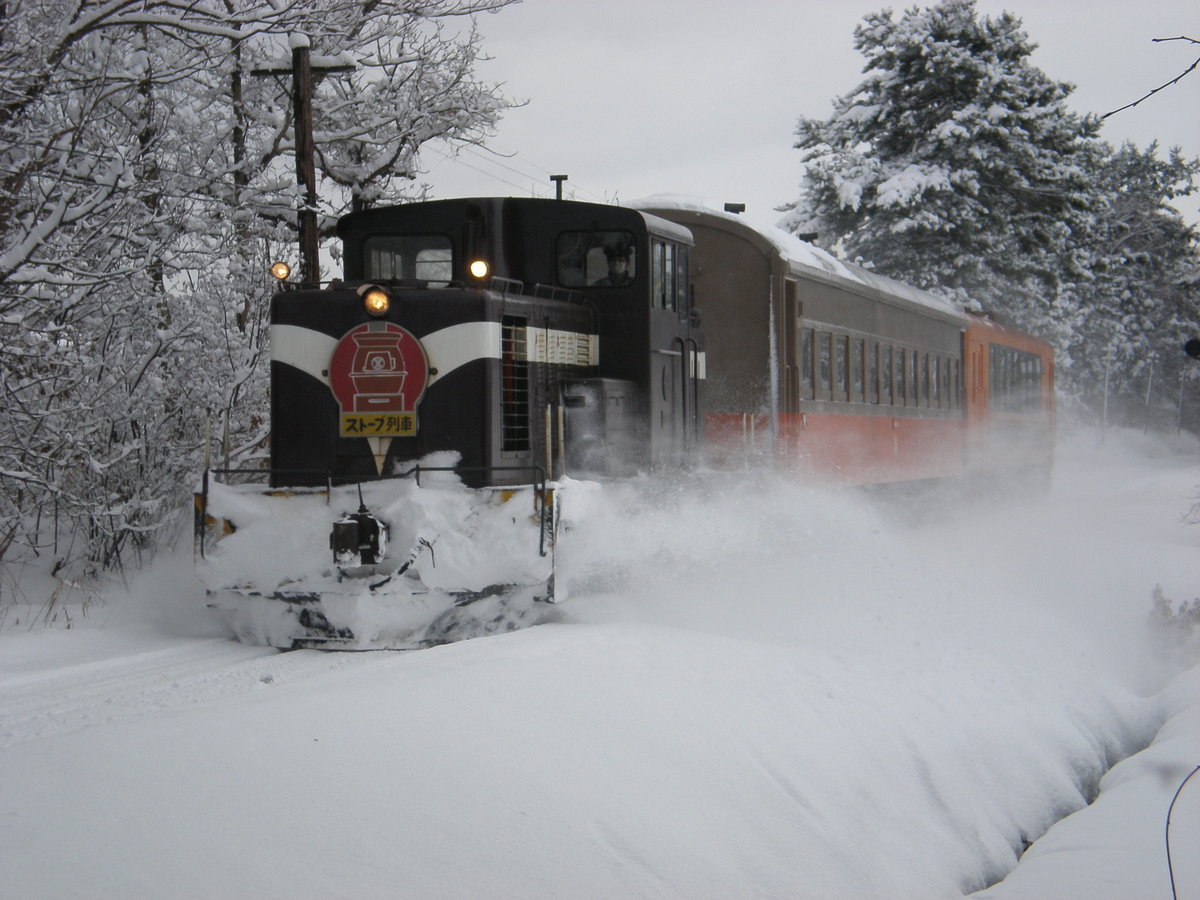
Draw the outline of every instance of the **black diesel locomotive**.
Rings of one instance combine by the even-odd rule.
[[[689,292],[690,232],[655,215],[613,206],[527,199],[443,200],[360,212],[340,219],[345,278],[326,287],[287,284],[271,301],[271,467],[261,472],[208,471],[198,502],[199,571],[215,607],[226,610],[240,638],[277,646],[410,647],[516,627],[554,597],[553,556],[558,482],[564,474],[619,475],[679,460],[697,442],[704,355]],[[520,552],[490,532],[492,520],[529,525],[523,546],[534,558],[513,564]]]

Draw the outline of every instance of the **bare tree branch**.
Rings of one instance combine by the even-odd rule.
[[[1169,81],[1151,90],[1139,99],[1104,114],[1100,117],[1103,119],[1125,110],[1136,106],[1162,90],[1177,83],[1200,66],[1200,58],[1197,58],[1190,66],[1177,76]],[[1195,44],[1200,43],[1197,39],[1184,36],[1179,36],[1172,38],[1154,38],[1153,42],[1183,41]]]

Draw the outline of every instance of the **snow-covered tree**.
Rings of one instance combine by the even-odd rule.
[[[130,546],[149,546],[190,490],[200,463],[206,410],[230,421],[231,443],[249,449],[262,434],[265,416],[264,320],[270,288],[266,264],[294,242],[297,201],[291,104],[288,80],[253,74],[287,56],[290,38],[302,33],[319,53],[339,56],[359,67],[354,74],[329,76],[318,87],[316,138],[325,219],[350,207],[417,192],[417,151],[431,137],[480,142],[507,103],[494,85],[481,84],[473,73],[480,42],[464,17],[502,8],[515,0],[43,0],[33,3],[0,2],[0,534],[0,559],[40,555],[51,566],[116,564]]]
[[[1061,289],[1078,275],[1070,249],[1071,235],[1089,230],[1097,199],[1087,166],[1098,155],[1095,138],[1099,120],[1074,114],[1064,105],[1072,86],[1052,80],[1028,61],[1034,48],[1017,18],[1007,13],[993,19],[978,14],[972,0],[948,0],[930,8],[909,10],[897,19],[890,9],[868,15],[854,32],[855,46],[865,57],[865,78],[852,92],[834,101],[834,114],[827,120],[801,119],[797,133],[806,168],[802,196],[791,208],[786,224],[796,232],[817,232],[819,242],[892,276],[966,299],[1051,337],[1071,332],[1075,316]]]
[[[491,85],[479,84],[472,71],[478,52],[478,35],[472,30],[464,41],[447,40],[442,25],[420,21],[401,31],[385,20],[370,15],[352,29],[361,48],[353,74],[323,80],[318,89],[317,105],[319,112],[317,135],[318,166],[328,180],[341,187],[353,209],[362,209],[410,196],[419,172],[418,152],[423,143],[438,138],[450,138],[463,143],[481,143],[508,104]],[[327,42],[331,50],[343,45],[344,39],[337,35]]]
[[[934,7],[910,9],[897,19],[889,9],[868,15],[855,32],[855,45],[866,59],[864,80],[850,93],[834,100],[834,114],[827,120],[801,119],[797,132],[807,169],[801,195],[784,221],[793,231],[817,233],[819,243],[884,273],[958,299],[969,308],[983,309],[1052,340],[1059,352],[1060,385],[1071,398],[1102,404],[1107,397],[1145,397],[1153,378],[1179,385],[1180,335],[1197,329],[1197,238],[1170,202],[1193,191],[1200,164],[1172,152],[1164,162],[1154,146],[1143,152],[1129,145],[1117,151],[1097,137],[1100,117],[1075,115],[1065,105],[1073,87],[1053,80],[1029,62],[1034,47],[1015,16],[981,17],[971,0],[946,0]]]
[[[1200,333],[1200,247],[1195,229],[1187,224],[1171,201],[1194,194],[1200,161],[1185,159],[1176,149],[1160,160],[1156,144],[1143,151],[1129,143],[1108,155],[1094,172],[1104,203],[1089,234],[1079,236],[1079,254],[1088,258],[1088,279],[1076,286],[1081,319],[1073,340],[1072,356],[1076,359],[1076,381],[1084,398],[1094,406],[1102,404],[1106,383],[1110,409],[1117,400],[1126,409],[1133,406],[1140,421],[1145,419],[1148,392],[1151,406],[1166,406],[1176,413],[1179,379],[1200,375],[1179,349],[1183,340]],[[1164,389],[1153,392],[1155,378]]]

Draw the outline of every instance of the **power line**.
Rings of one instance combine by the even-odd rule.
[[[496,170],[501,169],[527,179],[540,188],[539,195],[549,196],[552,189],[548,186],[550,171],[520,156],[514,151],[507,151],[493,144],[496,152],[488,154],[473,146],[458,147],[455,153],[437,146],[430,148],[445,160],[472,170],[503,184],[523,190],[523,186],[516,184]],[[572,194],[584,195],[599,203],[607,203],[611,202],[608,198],[575,182],[571,182],[569,188]],[[497,155],[512,160],[520,165],[526,166],[527,170],[523,171],[497,159]],[[463,159],[463,154],[469,154],[488,168],[482,168]]]
[[[495,173],[473,165],[464,161],[456,154],[451,154],[438,148],[431,148],[446,160],[457,164],[477,172],[489,178],[521,191],[526,190],[527,186],[518,184]]]
[[[479,157],[491,161],[496,165],[511,169],[511,167],[494,160],[493,156],[498,155],[506,159],[510,158],[539,173],[540,181],[544,182],[552,180],[553,172],[520,155],[518,151],[508,149],[493,143],[482,149],[494,148],[495,152],[492,157],[485,157],[479,147],[468,147],[467,151]],[[572,185],[572,188],[578,193],[586,194],[598,202],[608,202],[607,198],[585,187]]]

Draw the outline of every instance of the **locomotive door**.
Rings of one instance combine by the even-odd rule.
[[[796,293],[796,281],[788,279],[785,283],[784,326],[784,360],[782,402],[782,412],[790,414],[798,413],[801,396],[801,371],[800,328],[801,308],[798,303]]]
[[[649,312],[650,356],[649,388],[651,461],[652,465],[678,465],[690,445],[695,429],[689,426],[689,408],[694,405],[695,390],[691,388],[694,381],[689,335],[688,286],[688,248],[655,237],[651,243],[651,300]]]
[[[968,419],[975,422],[981,422],[986,419],[988,407],[988,379],[986,346],[982,340],[964,335],[964,343],[968,345],[967,358],[967,370],[964,382],[966,393],[966,410]]]
[[[687,445],[686,396],[687,377],[684,368],[688,361],[688,355],[681,349],[682,341],[676,338],[675,349],[658,349],[653,352],[653,368],[650,404],[652,465],[673,465],[677,463]]]
[[[963,383],[965,394],[965,412],[967,427],[965,448],[966,452],[965,468],[970,471],[981,465],[987,466],[989,436],[988,431],[988,357],[986,344],[968,331],[963,336],[965,364]]]

